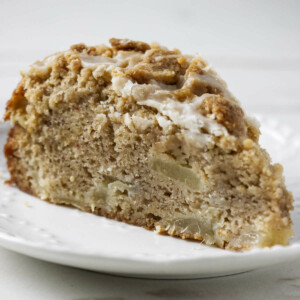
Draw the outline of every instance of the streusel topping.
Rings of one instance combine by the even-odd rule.
[[[244,136],[247,126],[243,112],[238,102],[229,91],[226,84],[200,55],[191,56],[182,54],[179,50],[169,50],[156,44],[150,44],[123,39],[110,39],[111,48],[103,45],[96,47],[88,47],[83,44],[74,45],[68,51],[60,52],[48,57],[42,61],[38,61],[22,71],[22,75],[32,77],[49,74],[58,60],[67,60],[70,67],[78,66],[83,69],[90,69],[95,78],[102,76],[111,82],[111,88],[116,94],[120,95],[127,101],[134,101],[139,104],[154,108],[162,115],[190,133],[190,138],[198,141],[198,145],[207,143],[211,141],[211,136],[230,135],[237,137]],[[203,133],[200,137],[199,132]]]

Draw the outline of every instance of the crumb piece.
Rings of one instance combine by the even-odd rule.
[[[185,72],[185,68],[178,62],[179,54],[173,51],[158,49],[152,49],[146,52],[144,59],[141,62],[131,69],[127,70],[126,74],[133,78],[137,82],[142,84],[145,83],[149,83],[150,80],[155,80],[162,83],[170,85],[175,85],[179,80],[181,74],[182,76]]]
[[[138,41],[134,41],[127,39],[121,39],[111,38],[109,41],[113,48],[117,50],[130,51],[136,51],[145,52],[145,51],[150,49],[150,46],[146,43]]]
[[[74,50],[73,51],[81,53],[88,48],[84,43],[80,43],[78,44],[72,45],[70,48],[70,50]]]
[[[245,134],[246,128],[243,118],[244,114],[242,110],[238,105],[231,102],[227,100],[223,97],[219,95],[213,95],[210,97],[206,97],[203,101],[200,106],[200,110],[203,115],[208,117],[214,115],[215,120],[219,123],[223,125],[227,128],[228,132],[236,136],[241,136]]]
[[[244,148],[248,150],[252,148],[254,145],[253,141],[250,139],[248,138],[244,140],[243,143]]]

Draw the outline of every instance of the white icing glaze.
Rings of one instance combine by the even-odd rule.
[[[127,127],[131,127],[130,126],[132,122],[132,121],[128,113],[127,112],[124,116],[124,122]]]
[[[125,65],[128,67],[132,67],[142,60],[143,56],[143,54],[129,51],[119,51],[117,55],[113,58],[102,56],[100,55],[96,56],[92,56],[85,53],[79,54],[79,57],[81,61],[83,67],[87,68],[91,68],[93,69],[98,67],[104,64],[108,66],[121,67]]]
[[[249,124],[254,127],[258,129],[262,126],[261,125],[257,118],[254,118],[256,117],[250,115],[246,115],[245,118],[245,119],[248,123]]]
[[[33,64],[22,69],[21,71],[21,75],[26,76],[31,76],[29,75],[33,73],[38,74],[42,74],[48,72],[49,67],[43,62],[39,61],[38,61]]]
[[[160,87],[154,84],[140,84],[132,82],[131,80],[126,77],[117,76],[112,78],[112,89],[119,95],[125,98],[132,97],[139,100],[144,99],[146,99],[152,94],[156,91],[161,89]]]
[[[84,54],[79,54],[79,57],[81,61],[82,66],[86,68],[91,68],[89,67],[95,68],[100,65],[103,64],[107,64],[111,65],[111,64],[115,65],[117,62],[117,60],[109,57],[99,56],[93,56],[83,53]]]
[[[42,61],[37,61],[34,63],[22,69],[20,73],[24,76],[29,76],[32,74],[36,74],[38,75],[47,73],[51,67],[54,61],[61,52],[57,53],[56,53],[47,57]]]
[[[149,99],[141,101],[138,101],[138,104],[147,106],[155,108],[163,115],[168,117],[174,124],[179,125],[183,129],[184,133],[187,138],[196,142],[199,147],[205,146],[208,142],[212,141],[212,135],[217,136],[228,135],[227,129],[223,126],[212,119],[203,116],[199,111],[199,106],[206,97],[211,96],[210,94],[205,94],[200,97],[195,97],[192,102],[188,103],[178,101],[170,99],[165,99],[165,101],[160,101],[157,99]],[[209,134],[202,133],[200,129],[205,129]]]
[[[125,77],[114,77],[112,80],[112,87],[117,94],[127,98],[132,97],[141,105],[145,105],[156,109],[164,116],[168,118],[163,120],[160,116],[157,119],[161,127],[169,126],[169,118],[175,124],[180,126],[182,128],[187,139],[194,140],[200,148],[212,141],[212,135],[217,136],[228,135],[227,129],[212,118],[210,119],[202,115],[199,111],[199,106],[206,97],[211,96],[211,94],[205,94],[199,97],[195,96],[191,102],[182,102],[171,99],[170,90],[165,90],[161,85],[154,81],[150,84],[140,84],[134,83],[129,79]],[[201,132],[201,128],[205,129],[210,134],[205,134]]]
[[[166,117],[159,114],[157,114],[156,117],[156,119],[160,127],[167,131],[171,129],[172,123],[171,121],[166,118]]]
[[[232,94],[229,91],[226,87],[226,84],[222,81],[216,76],[209,73],[201,74],[192,73],[194,74],[188,78],[185,83],[184,87],[188,86],[194,81],[196,81],[200,83],[204,83],[208,86],[210,86],[216,88],[221,91],[224,97],[229,100],[232,100],[233,98]]]
[[[150,127],[154,124],[154,121],[150,119],[148,119],[133,115],[132,118],[134,125],[137,129],[139,129],[143,131]]]
[[[138,63],[144,58],[144,54],[139,52],[129,51],[119,51],[115,57],[113,58],[118,62],[118,66],[122,66],[124,63],[128,63],[128,66],[126,67],[132,67]]]

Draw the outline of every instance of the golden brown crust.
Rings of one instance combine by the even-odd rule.
[[[11,98],[8,102],[6,108],[6,112],[4,116],[4,120],[7,121],[9,121],[12,110],[14,112],[18,110],[20,110],[23,112],[24,112],[28,103],[28,102],[24,95],[25,93],[25,91],[23,86],[20,82],[19,84],[15,90],[14,91]]]

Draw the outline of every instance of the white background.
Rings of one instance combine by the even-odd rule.
[[[170,48],[178,48],[187,53],[199,52],[204,55],[227,82],[230,89],[248,112],[257,113],[276,119],[299,132],[300,125],[300,1],[198,1],[194,0],[170,1],[157,0],[145,1],[119,1],[115,0],[105,1],[57,1],[12,1],[0,0],[0,113],[3,114],[5,104],[20,78],[19,69],[53,52],[66,49],[72,44],[82,42],[90,45],[106,43],[110,37],[138,39],[147,42],[156,41]],[[127,279],[97,274],[42,262],[0,249],[0,299],[7,299],[149,299],[209,299],[226,299],[231,295],[243,299],[300,299],[300,263],[296,262],[266,270],[224,278],[192,281],[156,281]]]

